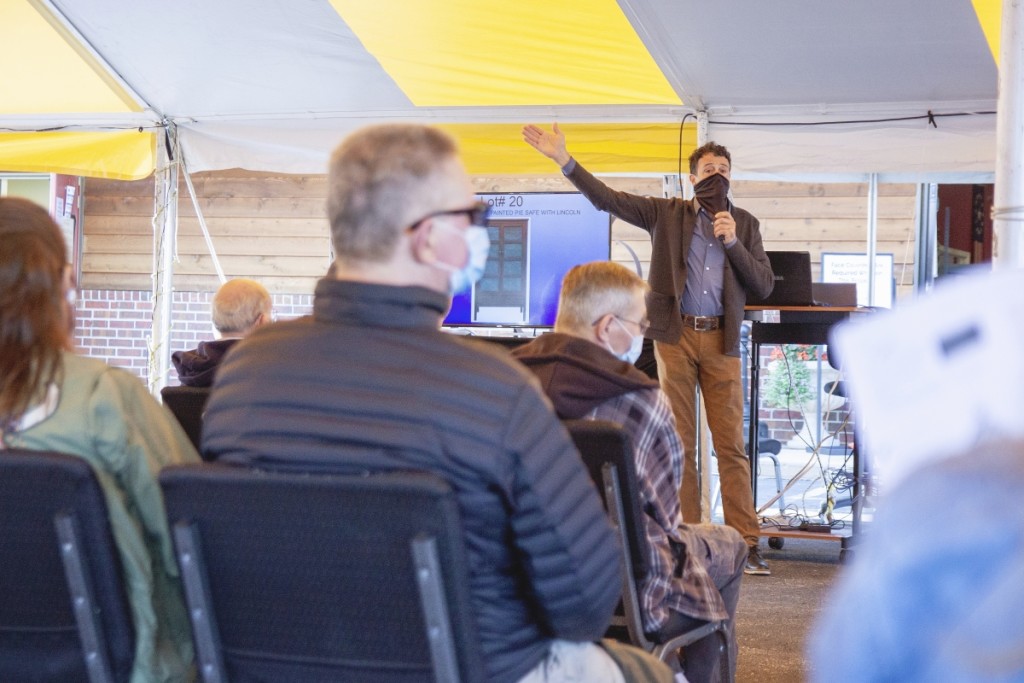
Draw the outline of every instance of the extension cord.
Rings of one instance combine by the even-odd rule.
[[[821,533],[831,533],[831,525],[827,524],[817,523],[801,522],[798,528],[802,531]]]

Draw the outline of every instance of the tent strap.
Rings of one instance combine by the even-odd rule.
[[[179,158],[182,165],[183,175],[204,239],[218,277],[221,284],[224,284],[227,280],[226,276],[220,262],[209,231],[194,188],[183,151],[179,150],[180,157]]]

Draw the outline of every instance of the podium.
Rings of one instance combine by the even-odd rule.
[[[750,356],[751,361],[749,391],[750,414],[748,440],[753,497],[756,505],[758,490],[757,475],[758,455],[760,372],[760,348],[762,344],[785,344],[828,345],[829,330],[834,325],[845,320],[852,314],[865,312],[870,309],[854,306],[748,306],[744,309],[749,312],[779,311],[779,322],[751,321]],[[860,531],[860,459],[855,445],[852,453],[854,478],[851,503],[853,516],[850,534],[825,533],[783,528],[777,529],[760,529],[759,536],[768,536],[771,547],[783,547],[776,539],[789,538],[805,538],[841,542],[841,559],[845,560],[849,546]]]

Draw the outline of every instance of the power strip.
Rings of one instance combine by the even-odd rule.
[[[832,529],[831,525],[819,523],[811,523],[804,521],[806,522],[801,522],[798,528],[802,531],[821,533],[831,533]]]

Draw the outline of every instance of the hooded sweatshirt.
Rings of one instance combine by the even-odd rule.
[[[196,387],[208,387],[212,386],[216,371],[228,350],[240,340],[236,338],[229,338],[212,341],[200,342],[196,350],[186,351],[177,351],[172,354],[172,361],[177,371],[182,385]]]
[[[742,538],[731,529],[732,535],[708,535],[695,527],[682,524],[678,493],[682,478],[682,450],[669,403],[658,382],[594,342],[554,331],[512,351],[512,355],[534,372],[561,419],[605,419],[622,425],[631,436],[644,518],[649,573],[639,581],[645,632],[654,633],[666,624],[672,611],[705,620],[731,619],[705,558],[716,557],[716,565],[727,564],[738,552],[747,553]],[[681,568],[673,546],[694,548],[697,552],[683,552]]]
[[[553,332],[544,335],[514,350],[511,354],[529,368],[539,379],[545,394],[551,399],[560,419],[577,419],[585,417],[594,409],[609,399],[639,390],[657,388],[660,384],[629,363],[615,358],[609,351],[588,340],[563,333]]]

